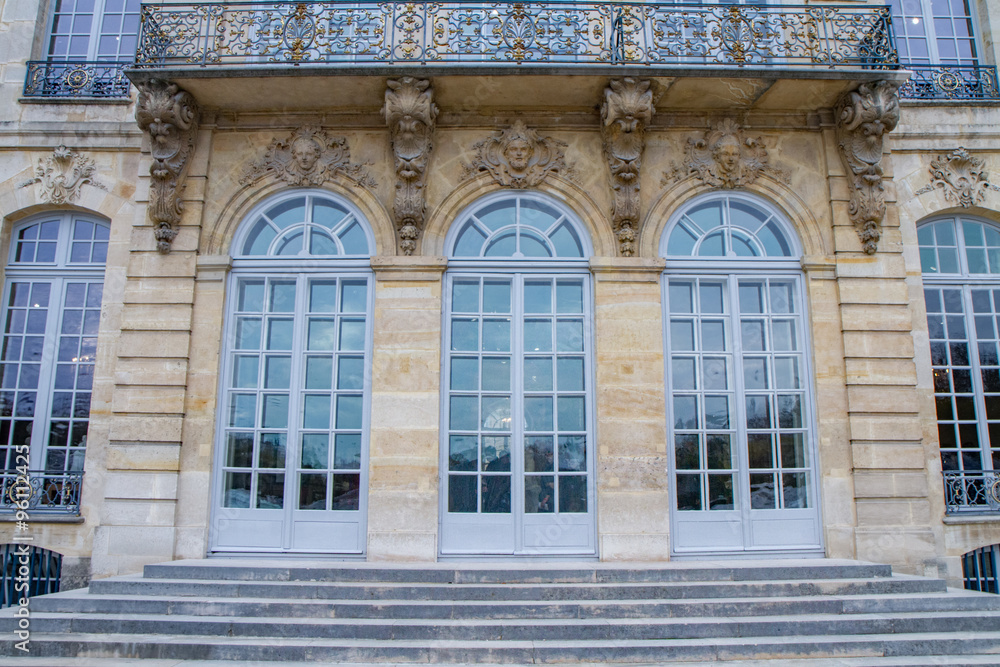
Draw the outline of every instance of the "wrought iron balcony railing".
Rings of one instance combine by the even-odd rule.
[[[997,71],[995,66],[972,66],[909,64],[904,63],[903,67],[913,72],[912,76],[899,90],[900,97],[907,99],[936,100],[985,100],[1000,99],[1000,88],[998,88]]]
[[[947,514],[983,513],[1000,512],[1000,472],[992,471],[944,471],[944,483],[946,510]]]
[[[128,98],[130,94],[130,83],[123,71],[132,64],[128,62],[86,61],[28,61],[24,91],[24,97],[63,98]]]
[[[453,65],[637,65],[719,67],[776,66],[800,68],[898,68],[888,7],[871,6],[788,6],[679,4],[663,2],[610,2],[554,0],[543,2],[494,1],[386,2],[344,2],[330,0],[315,2],[156,3],[143,5],[136,67],[182,68],[230,65],[259,67],[322,65],[448,64]]]
[[[29,513],[62,514],[76,516],[80,515],[80,503],[84,471],[29,471],[24,478],[14,471],[0,472],[0,489],[3,493],[0,497],[0,512],[10,512],[22,509]]]

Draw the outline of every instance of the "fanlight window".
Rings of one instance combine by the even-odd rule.
[[[724,257],[735,258],[794,257],[795,249],[775,214],[752,202],[732,197],[726,197],[705,202],[694,206],[682,214],[666,238],[666,246],[662,252],[669,257]]]
[[[949,219],[921,226],[918,231],[922,271],[924,275],[932,274],[1000,274],[1000,231],[992,226],[971,220],[959,219]]]
[[[66,263],[72,265],[81,264],[93,264],[103,266],[107,256],[109,229],[107,225],[82,219],[73,219],[71,225],[70,238],[60,243],[60,226],[64,223],[59,217],[23,227],[15,236],[12,260],[13,265]],[[69,257],[62,256],[68,249]]]
[[[293,257],[370,256],[372,252],[369,238],[357,214],[349,207],[333,198],[314,194],[304,194],[285,199],[264,210],[251,225],[250,230],[236,255],[244,257],[260,257],[264,256]]]
[[[527,195],[517,195],[487,202],[475,208],[461,225],[454,242],[452,256],[457,258],[580,259],[586,256],[583,242],[568,214],[552,204]]]

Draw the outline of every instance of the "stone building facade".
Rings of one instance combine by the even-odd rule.
[[[67,579],[125,574],[164,560],[261,553],[426,562],[450,558],[561,558],[652,562],[678,558],[822,556],[888,562],[901,571],[961,580],[963,554],[1000,543],[1000,434],[993,437],[997,314],[1000,310],[1000,200],[996,63],[1000,4],[957,2],[947,31],[926,0],[894,2],[892,23],[880,2],[856,2],[835,20],[770,3],[656,9],[613,17],[593,4],[572,11],[512,5],[462,16],[398,6],[391,17],[366,4],[274,3],[252,10],[235,2],[211,16],[204,5],[139,3],[0,0],[0,228],[5,266],[2,436],[10,471],[23,444],[39,483],[28,529],[34,544],[63,554]],[[10,520],[0,530],[9,543],[20,529]]]

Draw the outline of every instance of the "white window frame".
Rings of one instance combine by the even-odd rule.
[[[375,278],[370,257],[375,254],[375,241],[370,225],[357,207],[343,197],[319,188],[286,190],[259,203],[244,218],[231,244],[232,267],[228,277],[218,387],[212,481],[212,512],[209,553],[335,553],[342,557],[363,556],[366,551],[366,533],[368,505],[372,386],[371,375],[373,343]],[[244,512],[255,511],[253,500],[248,508],[224,508],[224,476],[229,410],[234,358],[239,351],[235,348],[235,316],[240,280],[252,279],[296,281],[296,308],[290,315],[294,322],[304,321],[308,315],[306,287],[312,279],[360,279],[367,281],[367,301],[365,314],[364,377],[362,390],[361,453],[358,510],[353,510],[360,518],[359,532],[362,538],[358,548],[342,550],[296,548],[292,541],[293,513],[313,511],[298,509],[301,466],[301,443],[294,435],[301,435],[303,397],[310,392],[302,382],[289,388],[288,424],[285,429],[264,429],[255,414],[254,427],[243,430],[283,430],[287,435],[284,468],[275,468],[285,474],[281,546],[277,548],[219,546],[216,523],[225,520],[232,509]],[[243,255],[241,251],[260,214],[281,203],[304,196],[331,200],[349,211],[364,233],[370,255],[316,256]],[[294,340],[290,354],[293,366],[292,377],[304,378],[304,359],[306,354],[300,340]],[[251,471],[263,470],[252,460]],[[330,434],[336,431],[331,413]],[[332,437],[328,446],[333,454],[334,445]],[[333,474],[334,467],[325,469],[326,474]],[[259,395],[266,391],[258,387],[255,391]],[[343,317],[343,312],[338,310],[336,316]],[[326,515],[335,510],[323,510]]]
[[[475,513],[454,513],[459,515],[481,517],[488,524],[491,517],[509,517],[514,524],[513,551],[503,553],[473,549],[462,551],[447,548],[439,538],[439,555],[446,557],[465,555],[479,556],[492,554],[519,556],[538,554],[524,542],[526,522],[538,517],[585,517],[590,524],[591,544],[584,553],[577,549],[568,549],[563,553],[585,557],[597,555],[596,525],[597,517],[597,482],[596,477],[597,439],[595,403],[596,358],[594,324],[593,281],[588,259],[593,253],[589,235],[575,213],[559,200],[535,191],[507,190],[482,197],[466,208],[456,219],[445,238],[449,261],[443,284],[442,325],[442,359],[439,458],[439,530],[443,533],[449,508],[450,381],[452,357],[473,354],[451,350],[451,319],[453,314],[451,299],[454,280],[466,278],[486,280],[493,278],[511,281],[511,415],[522,415],[525,395],[523,369],[516,361],[525,357],[522,341],[523,331],[515,331],[514,322],[525,317],[523,304],[518,294],[518,286],[534,277],[556,281],[562,278],[580,278],[583,286],[583,337],[585,417],[587,456],[587,512],[579,514],[554,512],[534,514],[524,512],[524,479],[526,475],[523,447],[524,427],[511,429],[511,511],[503,514],[482,513],[479,506]],[[477,210],[512,197],[543,203],[560,211],[580,242],[582,258],[540,257],[511,258],[469,257],[454,257],[454,247],[465,224]],[[554,549],[543,553],[557,556],[564,552]],[[553,444],[558,457],[558,430]],[[551,476],[561,476],[555,466]],[[476,395],[491,393],[481,389]],[[552,350],[552,357],[557,359],[557,352]],[[552,395],[560,393],[553,386]],[[483,356],[481,348],[475,355]]]
[[[112,62],[133,60],[135,55],[135,47],[122,53],[121,42],[126,35],[121,28],[116,32],[103,32],[103,24],[108,0],[95,0],[92,12],[76,12],[75,5],[78,0],[73,0],[73,10],[69,12],[58,12],[60,0],[53,0],[52,8],[46,37],[45,58],[52,62],[60,62],[78,60],[92,61],[105,60]],[[67,53],[53,53],[53,41],[56,36],[55,29],[58,19],[62,16],[66,16],[72,24],[78,16],[88,14],[92,17],[88,41],[87,53],[83,55],[73,55],[69,53],[69,44],[67,44]],[[117,52],[113,55],[100,53],[100,43],[103,37],[114,36],[118,39]],[[82,33],[59,33],[65,35],[71,40]],[[131,0],[124,0],[123,12],[125,16],[129,15],[124,9]],[[135,16],[139,17],[139,7],[137,2]],[[137,22],[135,37],[137,41],[139,26]]]
[[[927,48],[926,64],[937,65],[978,66],[982,59],[982,47],[979,37],[978,17],[973,4],[974,0],[963,0],[969,12],[971,39],[974,51],[971,58],[959,55],[947,58],[950,62],[944,63],[939,51],[939,40],[955,40],[955,36],[937,36],[934,22],[935,18],[946,18],[953,21],[957,18],[952,12],[946,17],[935,16],[930,0],[889,0],[885,3],[890,6],[897,4],[908,9],[916,5],[919,9],[919,16],[911,13],[904,16],[898,16],[893,6],[894,30],[897,40],[908,45],[910,41],[905,30],[900,30],[900,25],[917,20],[922,24],[925,32],[924,36],[913,36],[912,41],[926,40]],[[907,58],[902,62],[918,64],[924,63],[925,58],[921,57],[917,59],[912,58],[907,47]]]
[[[51,413],[58,362],[59,340],[64,318],[64,303],[67,285],[71,283],[104,284],[106,262],[74,262],[70,261],[73,231],[76,222],[81,221],[104,228],[110,233],[110,223],[95,216],[71,212],[57,212],[32,217],[15,226],[12,230],[8,255],[5,269],[2,313],[5,338],[11,288],[17,282],[47,283],[51,285],[47,310],[44,336],[47,342],[42,349],[39,365],[39,372],[30,443],[29,467],[33,470],[45,470],[52,418]],[[34,225],[41,225],[50,222],[59,222],[54,261],[45,262],[15,262],[20,232]],[[82,470],[84,466],[71,467],[67,457],[61,470],[52,470],[59,473],[70,470]],[[9,465],[13,466],[15,442],[11,444]],[[93,397],[93,385],[90,390]]]
[[[935,217],[921,222],[917,227],[919,235],[920,229],[944,222],[952,222],[955,237],[959,271],[955,273],[932,273],[922,271],[923,287],[961,289],[964,321],[975,408],[981,468],[965,470],[961,455],[962,450],[961,443],[957,443],[955,449],[959,464],[958,468],[944,468],[944,472],[956,471],[971,472],[989,472],[998,470],[993,464],[993,449],[990,440],[986,410],[986,394],[982,376],[983,366],[981,361],[972,296],[972,291],[978,288],[1000,290],[1000,273],[970,273],[965,236],[961,222],[977,223],[1000,233],[1000,226],[981,218],[965,215]],[[953,403],[952,422],[956,425],[960,422]],[[953,367],[950,359],[947,366],[949,372]],[[957,392],[951,391],[946,396],[954,397]],[[934,423],[939,423],[936,413]],[[1000,449],[998,442],[995,449]]]

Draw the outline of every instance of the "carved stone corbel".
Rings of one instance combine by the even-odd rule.
[[[882,182],[883,170],[881,161],[885,134],[894,129],[899,121],[898,84],[888,81],[861,84],[858,89],[842,95],[835,108],[839,151],[846,169],[851,191],[849,207],[849,215],[857,229],[865,253],[872,254],[876,251],[881,232],[881,224],[886,211],[885,194]]]
[[[136,112],[136,119],[140,129],[149,134],[152,159],[148,214],[155,227],[154,233],[159,252],[169,253],[171,241],[177,236],[176,226],[180,223],[183,206],[181,198],[187,169],[194,150],[198,126],[199,112],[197,102],[190,93],[167,81],[154,79],[137,86],[139,91]]]
[[[96,167],[93,160],[75,152],[63,144],[54,149],[52,154],[43,159],[39,159],[33,178],[21,183],[18,187],[26,187],[36,183],[41,185],[42,194],[41,199],[50,204],[61,205],[74,201],[79,195],[83,185],[87,184],[106,191],[106,187],[96,179]]]
[[[424,193],[426,169],[432,147],[432,139],[438,108],[432,101],[433,91],[428,80],[421,80],[410,77],[403,77],[397,80],[388,80],[384,106],[382,111],[390,131],[396,176],[394,216],[403,255],[412,255],[425,221],[425,200]]]
[[[930,163],[930,183],[915,192],[917,196],[940,188],[946,201],[967,208],[982,202],[988,190],[1000,191],[1000,187],[989,182],[989,174],[982,159],[974,157],[962,146],[947,155],[942,155]]]
[[[635,253],[635,241],[638,231],[640,200],[639,196],[641,159],[645,143],[645,131],[654,113],[653,98],[650,81],[625,78],[620,80],[611,80],[604,92],[604,101],[601,108],[601,126],[604,152],[609,166],[614,197],[612,220],[621,255],[628,257]]]

